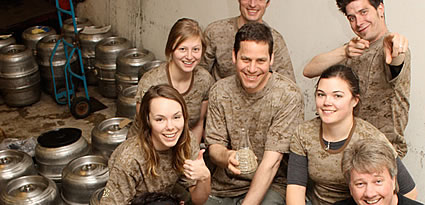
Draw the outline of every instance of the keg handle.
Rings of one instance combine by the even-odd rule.
[[[36,187],[32,184],[28,184],[26,185],[25,185],[19,188],[21,189],[18,189],[22,192],[28,193],[33,191],[35,188]]]
[[[0,165],[4,165],[9,164],[12,160],[8,157],[3,157],[5,158],[0,158]]]

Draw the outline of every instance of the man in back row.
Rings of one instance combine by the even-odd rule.
[[[274,65],[273,44],[273,39],[270,29],[262,23],[247,23],[239,29],[236,35],[232,57],[236,74],[220,80],[215,83],[210,90],[206,124],[206,142],[208,146],[211,161],[218,166],[212,175],[212,194],[207,201],[206,205],[233,204],[284,204],[285,200],[287,159],[282,156],[289,151],[290,138],[297,124],[301,123],[303,119],[303,99],[300,90],[294,82],[278,73],[270,71],[270,67]],[[250,169],[246,172],[242,173],[243,162],[236,157],[237,150],[241,149],[244,141],[255,156],[250,158],[253,165],[258,164],[257,169]]]
[[[209,71],[216,80],[222,79],[235,73],[232,61],[232,51],[236,32],[245,24],[249,22],[255,22],[267,24],[262,19],[267,7],[270,5],[270,0],[238,0],[239,2],[240,16],[225,19],[214,22],[207,26],[205,30],[205,36],[207,40],[207,48],[200,65]],[[273,50],[274,54],[274,63],[271,69],[285,76],[294,82],[295,82],[295,77],[293,68],[287,46],[281,34],[274,29],[270,28],[272,32],[274,44]]]
[[[407,145],[404,137],[404,133],[408,120],[410,85],[410,52],[408,48],[408,40],[403,36],[397,33],[390,33],[387,28],[385,21],[385,13],[383,0],[336,0],[337,4],[339,8],[346,16],[353,31],[357,36],[344,45],[329,52],[315,56],[304,68],[304,75],[311,78],[318,76],[327,68],[336,64],[343,64],[352,68],[359,77],[361,93],[361,104],[360,109],[357,114],[360,118],[364,119],[372,124],[385,134],[388,139],[394,146],[400,158],[404,157],[407,152]]]

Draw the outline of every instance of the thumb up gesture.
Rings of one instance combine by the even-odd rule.
[[[205,149],[201,149],[203,150],[200,150],[196,159],[194,160],[185,160],[185,163],[183,167],[184,169],[184,173],[187,178],[194,180],[200,180],[202,181],[210,178],[210,172],[208,168],[207,168],[203,159],[203,154],[205,151]]]

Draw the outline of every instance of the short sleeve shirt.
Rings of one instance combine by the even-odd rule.
[[[248,94],[242,87],[238,77],[234,75],[218,81],[211,89],[208,110],[206,126],[206,143],[209,145],[216,144],[220,144],[232,150],[237,150],[242,138],[240,134],[242,127],[246,130],[253,151],[257,157],[258,164],[260,164],[263,156],[264,151],[273,151],[281,153],[287,153],[289,149],[290,138],[293,134],[294,129],[303,119],[303,99],[300,90],[292,81],[277,73],[273,73],[262,91],[252,94]],[[212,194],[221,197],[231,197],[238,196],[247,192],[251,183],[252,177],[245,178],[233,175],[229,170],[217,167],[212,177]],[[272,188],[282,194],[283,198],[286,188],[286,162],[282,162],[281,167],[277,173],[272,183]]]
[[[361,92],[361,105],[357,116],[369,122],[385,134],[388,139],[393,145],[401,158],[405,156],[407,152],[407,147],[404,135],[404,131],[407,125],[408,120],[411,71],[411,60],[410,51],[406,52],[405,60],[401,71],[397,77],[392,78],[390,67],[386,64],[383,46],[384,37],[370,45],[363,55],[347,59],[342,63],[351,68],[359,77]]]
[[[195,126],[200,119],[202,102],[208,100],[209,90],[213,84],[214,80],[210,74],[203,67],[197,66],[193,71],[193,78],[191,84],[189,88],[185,93],[181,93],[186,103],[188,109],[189,117],[189,127],[192,128]],[[162,84],[172,85],[168,69],[168,63],[163,63],[158,67],[151,70],[144,74],[138,84],[138,88],[136,96],[136,101],[140,103],[143,96],[151,86]]]
[[[207,26],[204,33],[208,43],[205,54],[200,64],[205,68],[210,71],[214,78],[217,80],[227,77],[234,74],[235,70],[232,59],[232,53],[236,34],[239,28],[237,21],[238,17],[234,17],[217,21]],[[281,34],[271,27],[274,44],[273,48],[274,56],[274,63],[271,69],[285,76],[294,82],[296,82],[292,64],[287,46]]]
[[[341,170],[341,161],[344,150],[352,145],[357,141],[365,139],[371,139],[382,140],[389,143],[384,134],[379,131],[379,130],[369,123],[359,118],[355,118],[355,124],[352,129],[350,135],[343,146],[336,150],[325,150],[325,145],[320,135],[321,123],[320,118],[316,118],[299,125],[294,135],[291,140],[290,151],[298,155],[307,157],[308,163],[308,172],[310,183],[307,189],[307,194],[314,205],[319,204],[323,205],[330,204],[348,198],[350,195],[349,189]]]
[[[159,176],[154,176],[150,175],[147,169],[147,162],[146,157],[142,149],[140,137],[131,137],[117,147],[117,148],[113,153],[108,163],[110,174],[109,179],[106,185],[103,196],[101,199],[101,204],[108,205],[119,205],[117,204],[128,205],[135,195],[140,195],[149,192],[171,192],[175,184],[178,183],[182,184],[185,188],[195,185],[195,181],[187,179],[184,174],[177,171],[172,167],[174,161],[172,149],[165,151],[157,151],[160,161],[159,165],[156,170]],[[199,146],[194,137],[191,137],[191,151],[192,159],[196,158],[199,151]]]

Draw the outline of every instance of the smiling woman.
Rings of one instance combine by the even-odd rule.
[[[210,173],[203,160],[202,155],[205,150],[199,150],[199,145],[194,137],[190,135],[188,124],[188,112],[183,98],[175,89],[168,85],[157,85],[148,89],[142,100],[138,122],[140,122],[140,130],[137,136],[129,139],[124,142],[115,150],[108,163],[110,175],[100,204],[128,204],[134,196],[143,194],[149,192],[161,192],[170,193],[173,189],[175,184],[178,183],[189,189],[191,195],[191,199],[194,204],[203,204],[206,200],[210,192]]]
[[[165,49],[165,54],[168,61],[162,64],[158,67],[149,71],[143,75],[138,84],[138,90],[136,95],[137,107],[137,114],[143,96],[146,92],[148,88],[154,85],[167,84],[176,89],[183,97],[187,104],[189,115],[188,124],[199,144],[201,141],[203,130],[204,121],[206,114],[209,90],[214,82],[214,80],[208,71],[198,65],[205,50],[206,45],[202,30],[197,22],[191,19],[183,18],[177,21],[173,26],[170,31]],[[130,130],[129,136],[133,136],[138,128],[134,125]],[[132,124],[138,125],[137,121]]]
[[[329,205],[341,200],[348,198],[350,194],[347,183],[341,170],[341,160],[344,150],[349,149],[357,142],[367,140],[385,143],[391,146],[384,134],[368,122],[354,116],[355,109],[359,104],[360,97],[359,80],[351,68],[341,65],[336,65],[330,67],[322,73],[316,87],[316,111],[320,117],[306,122],[298,126],[297,130],[291,140],[290,151],[291,151],[288,166],[287,205],[299,205],[305,204],[306,194],[313,205]],[[413,180],[399,158],[397,164],[398,168],[397,179],[400,186],[400,193],[409,196],[415,197],[416,189]],[[308,179],[312,180],[312,188],[306,190]]]

